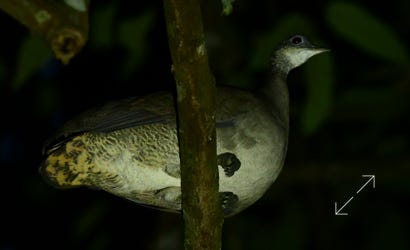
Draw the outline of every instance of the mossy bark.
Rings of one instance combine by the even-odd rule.
[[[79,11],[67,5],[64,1],[38,0],[0,0],[0,9],[4,11],[24,25],[32,32],[38,34],[46,40],[57,58],[66,64],[77,54],[86,43],[88,36],[88,11]]]
[[[223,217],[219,195],[219,185],[216,155],[215,108],[215,97],[216,91],[215,82],[209,67],[202,24],[199,0],[164,0],[164,5],[169,44],[173,63],[172,67],[177,89],[178,129],[181,164],[182,200],[183,216],[185,224],[185,249],[221,249],[221,234],[223,222]]]

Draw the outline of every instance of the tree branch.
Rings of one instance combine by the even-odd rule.
[[[202,24],[199,0],[164,0],[164,6],[168,37],[173,64],[172,69],[176,83],[177,91],[177,97],[181,170],[182,200],[183,215],[185,224],[185,249],[221,249],[221,235],[223,220],[219,195],[218,174],[216,155],[215,110],[215,95],[216,91],[214,79],[209,68]]]
[[[63,63],[67,64],[71,58],[77,54],[86,42],[88,35],[88,11],[72,7],[64,3],[70,1],[36,0],[2,0],[0,3],[0,8],[25,26],[33,32],[41,35],[49,44],[57,59],[61,60]],[[88,0],[83,2],[86,7],[88,4]]]

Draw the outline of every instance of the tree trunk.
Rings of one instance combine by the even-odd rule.
[[[219,182],[216,155],[215,108],[215,82],[209,67],[205,43],[201,17],[200,5],[198,0],[164,0],[164,6],[169,44],[173,63],[172,70],[176,82],[177,94],[178,126],[181,166],[182,206],[185,225],[185,249],[221,249],[221,237],[223,218],[219,194]]]

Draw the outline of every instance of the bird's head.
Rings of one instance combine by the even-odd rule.
[[[325,52],[329,51],[328,49],[320,48],[313,45],[303,36],[299,35],[295,35],[290,38],[282,43],[277,49],[274,53],[272,57],[272,62],[273,66],[287,74],[291,70],[303,64],[310,58],[315,55]]]

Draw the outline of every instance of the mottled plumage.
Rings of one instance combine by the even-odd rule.
[[[46,144],[45,150],[46,158],[41,167],[41,171],[52,184],[59,188],[68,188],[82,186],[95,187],[144,205],[171,211],[179,211],[181,207],[180,176],[178,146],[174,102],[171,93],[158,93],[139,98],[132,98],[108,104],[100,108],[88,111],[67,123],[56,136]],[[226,216],[238,213],[259,199],[276,179],[283,165],[286,153],[288,130],[288,103],[287,92],[265,94],[261,92],[250,92],[232,88],[219,87],[217,91],[217,148],[221,197]],[[267,89],[274,91],[286,88],[286,76],[289,70],[306,61],[313,53],[297,64],[278,67],[273,64],[274,71],[272,80]],[[316,50],[302,36],[297,36],[297,42],[306,42],[308,50]],[[284,56],[288,46],[284,46],[276,52],[281,52],[280,56]],[[295,59],[289,60],[281,58],[280,63],[294,63]],[[279,108],[286,112],[277,112]]]

